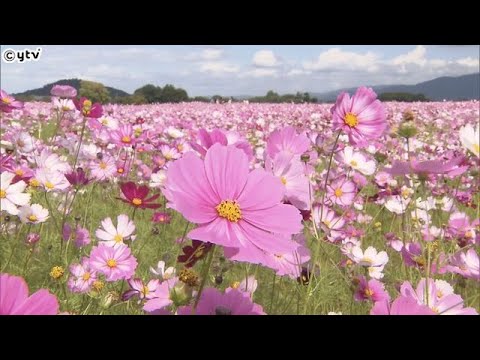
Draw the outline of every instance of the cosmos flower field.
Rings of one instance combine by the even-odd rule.
[[[480,244],[479,102],[380,103],[372,89],[361,87],[353,94],[340,93],[335,104],[303,104],[195,103],[138,105],[99,104],[77,96],[76,90],[67,86],[54,86],[51,102],[21,103],[2,89],[0,96],[1,138],[0,171],[0,314],[82,315],[89,314],[167,315],[264,315],[268,314],[367,315],[477,315],[480,308],[479,248]]]

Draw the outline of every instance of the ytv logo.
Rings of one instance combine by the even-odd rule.
[[[26,49],[20,50],[15,50],[10,48],[6,49],[2,52],[2,58],[4,62],[9,63],[13,63],[15,60],[19,63],[23,63],[26,61],[38,61],[40,58],[42,50],[43,48],[39,47],[35,50]]]

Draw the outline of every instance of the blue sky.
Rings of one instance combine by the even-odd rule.
[[[141,45],[121,46],[78,45],[52,46],[39,46],[43,47],[39,61],[1,63],[1,88],[13,93],[39,87],[63,78],[79,78],[97,81],[130,92],[147,83],[163,86],[167,83],[182,87],[192,96],[203,95],[261,95],[272,89],[281,93],[301,91],[320,92],[362,85],[397,84],[413,84],[442,76],[455,76],[479,72],[479,46],[437,45],[328,45],[324,46],[316,45],[218,45],[193,46],[185,45],[145,46]],[[39,45],[2,45],[1,51],[8,49],[21,50],[25,49],[35,50]]]

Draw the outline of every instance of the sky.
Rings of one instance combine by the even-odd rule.
[[[1,88],[10,93],[15,93],[36,88],[61,79],[74,78],[96,81],[131,93],[136,89],[148,83],[160,86],[171,84],[185,89],[190,96],[211,96],[217,94],[225,96],[246,95],[263,95],[270,89],[282,94],[300,91],[314,93],[364,85],[412,84],[443,76],[456,76],[479,72],[479,56],[480,46],[476,45],[309,45],[162,45],[64,45],[1,45],[0,82]],[[38,47],[42,48],[39,60],[6,63],[3,58],[5,50],[10,49],[17,51],[28,49],[34,52]]]

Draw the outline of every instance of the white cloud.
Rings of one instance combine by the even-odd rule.
[[[277,69],[267,68],[256,68],[239,75],[239,77],[252,77],[256,78],[267,77],[274,77],[278,76],[278,72]]]
[[[426,54],[426,49],[423,45],[418,45],[415,49],[405,54],[400,55],[391,60],[391,64],[399,66],[404,66],[408,64],[415,64],[421,66],[427,65]]]
[[[223,50],[221,49],[207,48],[209,49],[204,49],[201,54],[201,58],[205,60],[217,60],[221,58],[223,54]]]
[[[311,74],[311,71],[309,71],[301,69],[291,69],[287,74],[287,76],[294,76],[303,75],[307,75]]]
[[[377,71],[378,69],[377,63],[379,59],[378,55],[370,51],[363,54],[348,51],[344,51],[339,48],[331,48],[321,53],[318,58],[312,61],[306,61],[302,63],[305,70],[319,71],[334,70],[363,70],[371,72]]]
[[[254,65],[260,67],[274,67],[280,65],[280,61],[279,60],[276,56],[273,51],[269,50],[258,50],[254,55],[252,60]]]
[[[462,65],[468,67],[476,68],[477,72],[480,68],[480,63],[479,58],[476,58],[468,57],[466,58],[462,58],[457,60],[456,62],[460,65]]]
[[[235,65],[222,61],[211,61],[203,63],[200,66],[200,70],[201,72],[210,73],[214,75],[226,74],[231,73],[235,73],[239,72],[239,67]]]

